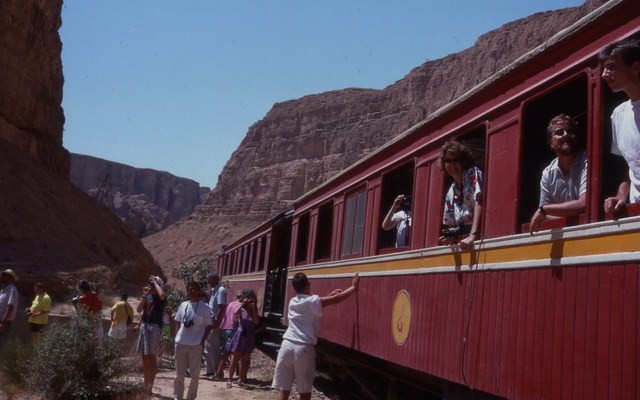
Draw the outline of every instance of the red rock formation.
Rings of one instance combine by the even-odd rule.
[[[58,32],[61,22],[62,0],[2,0],[0,4],[0,137],[12,143],[32,159],[46,166],[51,171],[66,178],[69,168],[69,155],[62,145],[64,117],[61,104],[63,84],[61,57],[62,44]]]
[[[139,238],[157,232],[191,214],[196,206],[203,203],[204,198],[209,195],[210,189],[201,187],[193,180],[174,176],[168,172],[134,167],[85,155],[71,154],[70,180],[75,185],[104,205],[128,225]]]
[[[68,181],[69,155],[62,145],[62,137],[64,118],[61,104],[63,83],[61,57],[61,44],[58,32],[61,22],[62,0],[1,0],[0,5],[0,161],[0,269],[13,268],[20,277],[17,285],[23,294],[31,296],[35,281],[44,281],[48,292],[58,299],[65,297],[81,276],[96,281],[102,290],[128,287],[138,293],[140,284],[146,282],[149,274],[161,274],[160,269],[140,242],[122,222]]]

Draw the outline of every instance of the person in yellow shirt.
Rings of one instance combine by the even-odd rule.
[[[111,326],[107,336],[118,339],[122,339],[126,338],[127,321],[133,319],[134,313],[132,306],[128,302],[128,295],[124,293],[120,295],[120,300],[111,308]]]
[[[48,323],[48,318],[52,303],[49,295],[45,291],[44,285],[40,282],[35,284],[34,290],[35,292],[35,297],[30,308],[27,309],[29,329],[31,333],[32,339],[34,342],[40,339],[43,329]]]

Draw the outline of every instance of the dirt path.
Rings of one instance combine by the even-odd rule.
[[[247,388],[241,388],[235,385],[230,389],[226,387],[226,381],[217,381],[207,378],[201,377],[199,381],[198,395],[198,399],[242,400],[275,400],[277,392],[270,387],[275,366],[275,361],[256,348],[252,354],[251,365],[248,375]],[[155,399],[169,400],[173,400],[173,381],[175,377],[175,370],[171,369],[161,369],[157,376],[153,391]],[[312,393],[312,400],[331,400],[322,393],[314,389]],[[298,399],[295,387],[290,398],[293,399]],[[185,378],[185,395],[190,381],[189,378]]]
[[[199,381],[198,394],[198,398],[207,399],[236,400],[252,400],[275,399],[277,392],[270,388],[274,366],[274,362],[260,351],[256,349],[252,355],[252,364],[248,376],[247,388],[241,388],[235,385],[230,389],[226,387],[226,381],[215,381],[209,378],[201,377]],[[169,400],[173,400],[173,383],[175,376],[175,370],[171,369],[161,369],[157,376],[153,391],[155,399]],[[190,378],[185,378],[185,395],[190,382]]]

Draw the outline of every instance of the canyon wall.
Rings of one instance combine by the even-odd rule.
[[[64,118],[62,106],[63,80],[61,57],[62,44],[58,32],[61,25],[62,0],[2,0],[0,4],[0,138],[12,143],[22,152],[36,162],[46,166],[48,170],[62,177],[67,177],[69,168],[69,155],[62,145]]]
[[[18,287],[22,295],[29,297],[33,296],[33,283],[42,281],[56,301],[68,299],[79,278],[86,278],[96,282],[102,292],[127,290],[137,295],[150,274],[162,274],[161,270],[136,236],[114,215],[69,182],[69,155],[62,145],[64,117],[62,107],[63,83],[60,36],[62,0],[1,0],[0,5],[0,160],[0,269],[12,268],[19,276]]]
[[[116,215],[139,237],[144,237],[157,232],[191,214],[197,205],[201,205],[211,190],[190,179],[178,177],[164,171],[135,167],[81,154],[71,154],[70,181],[79,188],[105,206]]]

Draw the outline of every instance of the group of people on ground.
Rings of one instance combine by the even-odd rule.
[[[0,345],[9,334],[17,314],[19,297],[19,292],[15,285],[18,280],[17,274],[10,268],[0,272]],[[50,296],[46,293],[44,284],[38,281],[34,286],[34,298],[30,307],[26,308],[25,311],[31,337],[34,342],[40,339],[44,328],[48,323],[49,315],[52,304]]]
[[[605,199],[604,211],[608,213],[618,212],[628,203],[640,203],[640,46],[633,38],[611,43],[600,52],[599,57],[602,67],[602,77],[612,91],[625,93],[630,99],[619,105],[612,114],[612,141],[611,152],[624,158],[628,166],[628,175],[622,179],[616,195]],[[531,234],[539,230],[545,220],[577,216],[585,211],[587,184],[587,159],[584,147],[584,132],[572,116],[560,114],[551,119],[546,130],[547,143],[556,157],[541,173],[539,206],[531,218],[528,229]],[[441,235],[438,240],[441,245],[459,245],[462,250],[469,250],[479,235],[482,207],[482,172],[473,162],[473,152],[463,143],[454,140],[444,144],[439,157],[440,168],[453,180],[445,196]],[[404,194],[399,194],[383,219],[382,228],[386,230],[396,229],[396,247],[408,246],[411,212]]]

